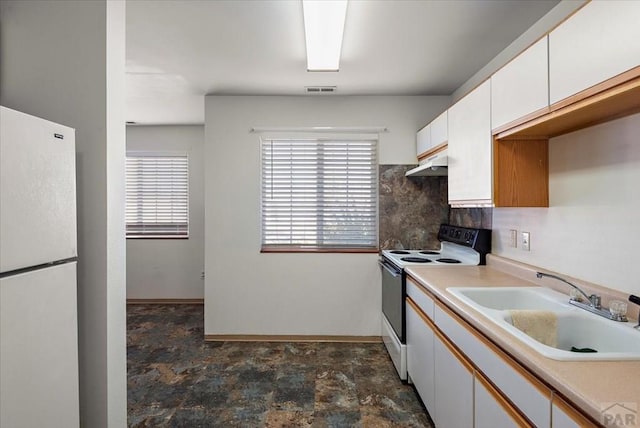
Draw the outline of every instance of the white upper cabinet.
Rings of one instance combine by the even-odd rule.
[[[431,122],[431,146],[434,147],[446,143],[448,140],[448,113],[449,112],[445,111]]]
[[[548,75],[548,40],[545,36],[497,72],[491,78],[491,128],[495,129],[522,117],[545,108],[549,106],[548,87],[549,82]]]
[[[434,148],[447,142],[448,134],[447,111],[445,111],[430,123],[418,131],[416,141],[417,157],[420,158],[424,156],[427,152]]]
[[[428,124],[417,132],[416,139],[416,152],[418,158],[424,153],[431,147],[431,124]]]
[[[549,34],[550,103],[553,104],[592,86],[640,65],[640,1],[616,0],[592,1]]]
[[[449,203],[456,205],[490,205],[492,201],[492,153],[490,85],[489,79],[450,108],[448,114],[448,181]]]

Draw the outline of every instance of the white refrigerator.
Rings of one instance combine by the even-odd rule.
[[[0,427],[79,427],[78,343],[76,266],[77,246],[75,158],[75,133],[74,129],[0,106]]]

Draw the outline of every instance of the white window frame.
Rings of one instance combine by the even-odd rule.
[[[379,138],[377,134],[345,134],[309,133],[296,133],[296,136],[286,132],[285,134],[277,134],[265,135],[260,138],[260,247],[261,252],[377,252],[379,247],[378,206],[378,169]],[[366,226],[373,235],[368,238],[369,242],[365,244],[324,244],[322,238],[316,237],[315,242],[293,242],[293,232],[290,232],[288,238],[283,240],[288,242],[275,243],[268,237],[269,233],[265,230],[269,208],[265,206],[266,198],[265,186],[268,185],[265,181],[265,145],[272,141],[288,141],[286,140],[301,142],[307,140],[312,144],[319,141],[336,141],[347,142],[368,141],[373,142],[372,176],[371,193],[372,197],[370,201],[374,206],[368,211],[373,217],[371,222],[363,222],[363,227]],[[325,229],[321,229],[322,220],[317,220],[316,229],[320,235],[329,236]],[[324,172],[319,175],[325,177]]]
[[[189,207],[190,200],[189,189],[190,174],[189,163],[189,153],[182,151],[137,151],[131,150],[126,153],[126,158],[125,172],[127,176],[125,180],[126,190],[126,239],[188,239],[190,218]],[[147,212],[141,215],[147,217],[147,221],[137,213],[138,221],[134,223],[131,221],[136,214],[131,214],[134,209],[129,205],[134,202],[138,208],[142,202],[143,195],[133,195],[130,188],[129,169],[129,158],[184,158],[185,164],[177,170],[182,174],[174,180],[174,177],[163,177],[165,182],[178,187],[175,189],[177,201],[171,200],[170,206],[158,204],[159,200],[152,196],[148,196],[147,207]],[[163,191],[165,196],[171,192],[168,188]],[[153,179],[157,186],[158,176]],[[165,168],[165,174],[172,171]],[[160,217],[166,221],[160,221],[157,217]],[[155,216],[156,220],[150,220]]]

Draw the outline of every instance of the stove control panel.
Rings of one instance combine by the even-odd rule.
[[[440,227],[438,235],[438,239],[443,242],[451,242],[460,245],[470,247],[482,254],[486,254],[490,252],[491,248],[491,230],[487,229],[475,229],[443,224]]]

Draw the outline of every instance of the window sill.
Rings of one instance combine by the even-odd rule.
[[[263,253],[378,253],[380,249],[376,248],[309,248],[287,247],[263,247],[260,252]]]
[[[138,236],[126,236],[126,239],[143,240],[149,239],[154,240],[158,239],[171,240],[188,240],[190,236],[182,236],[160,235],[156,236],[146,235],[142,235]]]

